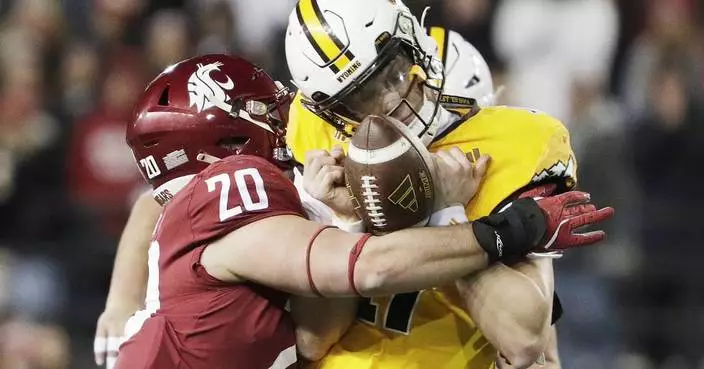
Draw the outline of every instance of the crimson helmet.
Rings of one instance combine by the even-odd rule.
[[[214,54],[191,58],[169,67],[150,83],[138,101],[132,119],[127,128],[127,143],[131,148],[143,176],[153,187],[158,200],[161,187],[167,188],[170,184],[183,186],[194,175],[216,160],[232,155],[253,155],[265,158],[283,169],[289,169],[292,165],[292,158],[284,140],[289,106],[292,99],[290,92],[261,69],[239,57]],[[165,193],[161,200],[166,200],[173,195],[175,189]]]

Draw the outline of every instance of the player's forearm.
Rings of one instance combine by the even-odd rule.
[[[550,319],[553,285],[551,264],[550,260],[537,260],[521,263],[511,268],[501,264],[495,265],[485,271],[457,281],[457,287],[464,298],[467,310],[489,341],[516,367],[528,367],[543,353],[549,340]]]
[[[413,291],[449,283],[461,276],[487,268],[488,258],[486,253],[474,236],[471,225],[465,224],[456,226],[428,229],[410,229],[371,239],[360,255],[355,271],[355,284],[360,293],[366,296],[388,294],[407,291]]]
[[[325,230],[318,224],[293,215],[282,215],[262,219],[240,228],[209,245],[201,256],[201,263],[212,276],[225,282],[238,282],[249,280],[297,295],[321,295],[327,297],[343,297],[356,295],[371,296],[414,291],[450,283],[463,276],[486,268],[491,253],[498,255],[496,243],[480,244],[475,235],[476,228],[481,232],[493,229],[487,225],[466,224],[446,227],[407,229],[391,233],[381,237],[371,237],[348,233],[333,229]],[[527,251],[520,242],[504,242],[502,249],[504,257],[519,254]],[[278,247],[262,247],[262,240],[251,235],[276,235],[276,242],[287,240]],[[270,269],[269,265],[280,265]]]
[[[552,325],[550,329],[550,337],[548,345],[543,355],[533,364],[528,367],[528,369],[562,369],[557,346],[557,333],[554,325]],[[505,358],[499,357],[496,362],[498,369],[516,369],[519,367],[509,364]]]
[[[126,306],[137,309],[143,304],[148,274],[147,267],[147,255],[152,232],[162,209],[152,197],[150,193],[144,193],[137,201],[133,207],[129,218],[124,229],[118,245],[109,292],[106,304],[107,308],[114,305],[125,307]]]
[[[549,342],[545,352],[545,365],[541,367],[535,366],[536,369],[561,369],[561,360],[560,362],[557,340],[557,333],[555,325],[551,325],[549,335]]]
[[[298,354],[309,361],[319,361],[337,341],[341,338],[355,318],[358,303],[356,298],[345,298],[329,299],[292,296],[290,301],[291,313],[296,325],[296,337]]]

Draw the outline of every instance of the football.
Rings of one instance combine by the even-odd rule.
[[[405,125],[393,118],[386,116],[368,116],[360,124],[350,142],[347,158],[345,162],[345,174],[348,188],[353,198],[356,213],[364,222],[368,230],[377,235],[405,228],[426,225],[432,212],[434,203],[433,164],[430,154],[420,140],[409,132]]]

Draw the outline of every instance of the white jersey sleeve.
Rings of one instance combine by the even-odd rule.
[[[304,210],[309,220],[317,222],[326,225],[333,225],[333,218],[334,214],[332,210],[323,203],[309,194],[305,189],[303,183],[303,174],[296,167],[294,170],[294,184],[298,193]]]

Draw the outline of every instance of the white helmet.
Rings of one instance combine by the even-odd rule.
[[[456,32],[440,27],[429,27],[428,34],[438,45],[437,54],[444,64],[445,76],[445,82],[442,101],[444,106],[448,108],[466,107],[472,103],[468,99],[474,99],[480,107],[495,105],[495,95],[491,72],[485,60],[475,47]]]
[[[349,135],[353,127],[366,116],[372,114],[389,114],[408,124],[409,129],[428,144],[434,135],[444,77],[442,63],[436,55],[436,44],[427,36],[417,20],[401,1],[393,0],[300,0],[290,16],[285,41],[287,61],[294,83],[301,91],[305,105],[344,134]]]

